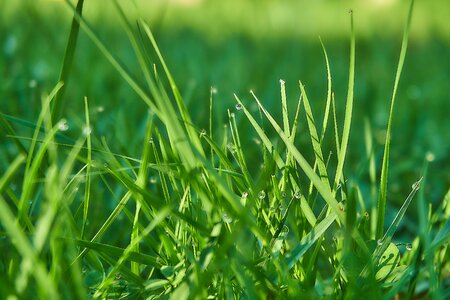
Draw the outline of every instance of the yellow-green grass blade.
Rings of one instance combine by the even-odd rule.
[[[277,132],[287,147],[291,152],[294,158],[307,177],[311,180],[316,188],[327,203],[337,215],[340,222],[344,222],[345,216],[340,209],[338,203],[333,195],[332,195],[330,187],[324,184],[319,176],[314,172],[312,168],[303,156],[298,150],[291,142],[289,138],[284,133],[284,132],[269,113],[262,105],[255,95],[254,98],[261,110]]]
[[[238,95],[234,95],[235,99],[237,102],[242,108],[242,110],[248,119],[260,138],[265,147],[270,154],[272,154],[276,164],[279,169],[283,169],[285,166],[285,164],[282,159],[279,153],[276,151],[274,146],[261,127],[256,121],[247,109],[243,104],[241,100],[236,96]]]
[[[334,184],[334,189],[338,186],[342,178],[343,174],[343,169],[347,150],[352,118],[354,91],[355,64],[355,36],[353,18],[353,13],[354,12],[350,11],[351,34],[350,45],[350,51],[349,74],[348,85],[346,106],[345,110],[344,125],[342,135],[341,144],[339,149],[339,153]]]
[[[36,147],[38,135],[46,114],[49,114],[49,106],[51,100],[62,85],[61,83],[58,83],[50,94],[43,99],[43,106],[37,122],[36,129],[33,136],[28,154],[23,182],[22,191],[18,208],[18,214],[17,221],[18,223],[25,222],[26,226],[31,230],[33,226],[29,220],[27,214],[29,200],[32,196],[38,171],[39,171],[45,158],[45,155],[49,146],[54,140],[54,136],[58,130],[57,125],[49,132],[47,134],[44,140],[36,154],[34,153]]]
[[[406,23],[404,30],[402,44],[396,73],[391,101],[388,123],[386,133],[385,145],[384,150],[381,173],[377,212],[377,220],[376,239],[380,239],[383,235],[384,229],[384,225],[386,201],[387,186],[389,162],[391,131],[392,122],[393,118],[395,101],[398,87],[406,55],[410,28],[414,4],[414,0],[411,0]]]
[[[281,100],[282,104],[282,113],[283,123],[284,129],[286,136],[290,136],[290,129],[289,120],[288,107],[286,95],[285,82],[284,80],[280,79]]]
[[[234,113],[230,113],[228,110],[230,129],[234,145],[236,149],[237,158],[239,163],[239,166],[245,179],[246,183],[250,190],[249,190],[251,193],[251,187],[254,186],[250,175],[247,166],[243,152],[243,148],[242,148],[238,130]]]
[[[43,262],[38,259],[38,256],[35,250],[29,241],[24,231],[19,226],[16,221],[15,215],[13,213],[10,209],[4,198],[0,194],[0,221],[2,224],[6,233],[10,239],[14,241],[14,245],[23,258],[29,263],[35,279],[37,283],[40,295],[49,299],[59,299],[58,292],[53,280],[48,273]],[[16,283],[16,290],[22,291],[28,287],[20,281]]]
[[[370,214],[371,218],[370,219],[371,223],[370,224],[370,230],[371,238],[375,238],[376,226],[377,221],[375,217],[377,208],[376,197],[377,190],[376,183],[376,168],[375,155],[375,151],[373,143],[373,135],[370,124],[368,119],[366,118],[364,122],[364,132],[365,140],[366,152],[369,162],[369,176],[371,185],[370,186],[370,195],[371,199],[370,210],[371,208]]]
[[[143,143],[143,149],[140,168],[138,173],[138,177],[136,181],[136,184],[143,189],[145,189],[147,184],[148,172],[148,165],[150,161],[152,146],[150,142],[152,134],[152,115],[148,115],[147,127]],[[141,209],[141,203],[143,199],[136,201],[135,216],[134,214],[133,227],[131,237],[131,242],[139,236],[139,217]],[[139,263],[135,262],[132,262],[131,267],[132,272],[139,276]],[[136,244],[134,251],[139,253],[139,244]],[[140,195],[137,197],[141,197]]]
[[[305,110],[309,131],[309,133],[313,147],[315,156],[319,171],[320,177],[325,186],[329,186],[330,184],[328,178],[328,174],[326,169],[326,165],[323,156],[321,146],[321,142],[318,135],[312,111],[308,98],[306,91],[302,83],[299,82],[300,87],[303,98],[303,103]]]
[[[327,74],[327,96],[326,105],[324,113],[322,128],[320,139],[321,143],[322,142],[325,135],[328,124],[330,108],[331,104],[332,96],[332,82],[331,71],[328,57],[325,46],[324,45],[321,38],[319,36],[320,43],[322,47],[323,52],[326,64]]]
[[[104,288],[108,287],[112,282],[116,274],[120,269],[125,262],[130,257],[131,253],[133,253],[137,243],[141,242],[144,238],[150,234],[173,210],[169,207],[165,207],[159,211],[155,216],[155,217],[145,229],[133,240],[130,243],[123,252],[123,253],[113,266],[112,269],[107,276],[100,285],[97,290],[96,294],[94,294],[94,298],[101,296]]]
[[[194,146],[201,155],[204,156],[203,150],[200,140],[197,135],[193,126],[188,112],[181,95],[175,82],[170,72],[160,51],[152,32],[147,24],[142,20],[141,20],[140,24],[143,28],[149,39],[163,67],[165,73],[170,85],[176,102],[184,125],[188,133],[190,140]]]
[[[332,213],[326,217],[318,224],[306,235],[302,239],[299,243],[291,252],[287,258],[286,256],[285,262],[290,270],[297,262],[311,247],[320,237],[322,237],[325,232],[331,225],[336,220],[336,215]]]
[[[19,154],[11,163],[9,167],[0,179],[0,194],[2,194],[7,187],[8,185],[14,177],[15,173],[17,172],[19,168],[26,160],[26,156],[23,154]]]
[[[85,230],[88,219],[89,210],[90,204],[91,182],[91,174],[92,154],[91,131],[91,127],[90,122],[88,100],[86,96],[84,100],[85,104],[85,116],[86,124],[83,130],[86,137],[87,158],[86,168],[85,173],[86,171],[85,184],[85,192],[83,202],[84,206],[83,211],[83,219],[81,233],[81,239],[84,239]]]

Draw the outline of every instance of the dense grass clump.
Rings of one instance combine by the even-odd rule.
[[[355,63],[357,56],[352,11],[348,81],[345,104],[336,101],[328,54],[322,43],[327,79],[326,100],[322,114],[318,115],[303,81],[298,83],[299,98],[290,101],[286,88],[294,83],[280,80],[279,107],[281,114],[274,114],[253,90],[249,95],[234,95],[234,107],[228,109],[226,125],[216,126],[216,91],[211,87],[206,113],[210,116],[198,121],[193,118],[147,23],[140,18],[135,25],[128,20],[121,6],[114,3],[135,54],[139,72],[133,72],[117,59],[83,16],[83,0],[76,7],[69,4],[74,15],[59,81],[51,91],[41,97],[40,112],[35,122],[28,122],[20,116],[1,113],[0,120],[8,139],[8,153],[15,153],[0,178],[0,278],[0,297],[11,299],[59,299],[112,298],[137,299],[162,298],[181,299],[248,298],[357,299],[363,296],[375,299],[408,298],[422,297],[438,299],[449,297],[448,241],[449,237],[450,191],[434,206],[422,187],[428,184],[428,163],[433,160],[429,153],[416,180],[401,183],[408,186],[400,207],[393,212],[388,204],[389,171],[398,163],[390,158],[396,99],[406,54],[414,1],[410,5],[394,81],[384,140],[383,156],[377,158],[370,121],[360,132],[364,132],[364,170],[352,175],[346,168],[351,150],[352,122],[358,103],[354,101]],[[76,120],[65,120],[66,96],[80,28],[120,75],[121,84],[127,84],[148,108],[144,120],[131,137],[120,130],[116,137],[122,147],[114,145],[115,141],[96,134],[96,122],[100,123],[104,107],[94,107],[88,97],[83,98],[84,110]],[[409,220],[410,204],[417,201],[417,237],[402,241],[398,228]],[[138,143],[139,156],[129,155],[130,143]],[[133,119],[132,109],[122,108],[125,119]],[[367,174],[368,182],[362,179],[360,173]],[[78,128],[68,134],[69,125]]]

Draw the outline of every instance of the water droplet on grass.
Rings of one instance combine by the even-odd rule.
[[[429,162],[431,162],[435,160],[435,156],[434,153],[430,152],[427,152],[426,155],[426,160]]]
[[[202,129],[200,133],[200,135],[201,137],[206,136],[207,133],[205,129]]]
[[[296,199],[300,199],[301,195],[302,194],[298,191],[297,190],[294,194],[294,198]]]
[[[405,247],[407,251],[411,251],[413,247],[411,243],[407,243]]]
[[[379,245],[379,246],[383,244],[383,243],[382,239],[378,239],[380,240],[377,240],[377,245]]]
[[[243,109],[243,108],[242,104],[238,103],[235,105],[236,110],[238,110],[238,111]]]
[[[104,111],[105,110],[103,106],[98,106],[96,109],[97,112],[100,113]]]
[[[247,198],[248,196],[248,192],[243,192],[241,197],[243,198]]]
[[[86,125],[83,129],[83,135],[88,136],[92,133],[92,131],[91,127],[87,126]]]
[[[223,213],[222,218],[223,222],[225,223],[229,223],[233,222],[233,219],[230,217],[229,217],[227,213]]]
[[[286,198],[286,193],[284,190],[281,194],[282,199],[283,198]]]
[[[63,131],[63,132],[68,130],[69,128],[69,126],[66,119],[61,119],[58,123],[58,125],[57,123],[58,129],[59,131]]]
[[[266,197],[266,194],[264,190],[261,190],[258,194],[258,198],[262,200]]]

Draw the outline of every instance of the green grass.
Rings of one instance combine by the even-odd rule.
[[[362,295],[373,299],[416,298],[444,299],[449,297],[449,240],[450,192],[444,160],[447,156],[435,148],[426,156],[419,152],[419,167],[413,152],[394,151],[406,140],[406,148],[414,148],[414,142],[423,138],[394,140],[397,125],[409,136],[416,130],[447,139],[425,125],[413,127],[408,116],[415,109],[396,103],[403,111],[395,112],[394,101],[401,101],[403,77],[409,83],[408,68],[407,44],[414,1],[409,8],[396,76],[373,80],[384,89],[393,89],[390,111],[386,101],[377,103],[385,113],[381,127],[387,129],[385,134],[373,124],[378,119],[363,114],[359,76],[366,76],[358,61],[357,23],[352,12],[346,25],[350,38],[348,72],[334,63],[335,55],[327,46],[325,35],[316,43],[321,63],[310,72],[318,72],[326,85],[320,89],[303,81],[280,80],[275,92],[242,91],[238,86],[232,103],[221,101],[224,96],[208,85],[199,87],[207,92],[204,98],[192,92],[190,101],[188,79],[177,69],[184,67],[165,60],[165,48],[160,49],[151,26],[143,19],[130,21],[127,10],[117,2],[113,5],[121,31],[121,44],[128,38],[133,57],[119,58],[114,49],[90,22],[78,1],[78,7],[67,2],[73,19],[62,64],[58,83],[52,88],[40,87],[41,92],[23,97],[40,99],[25,112],[21,103],[1,103],[2,153],[0,184],[0,297],[11,299],[149,299],[262,298],[357,299]],[[224,58],[224,64],[240,70],[240,74],[251,73],[237,50]],[[28,79],[24,77],[1,84],[6,97],[12,97],[14,89],[10,87]],[[101,68],[80,66],[88,55],[100,61]],[[98,96],[116,98],[106,111]],[[255,77],[254,85],[273,77],[268,72]],[[435,173],[432,161],[437,158],[443,162],[441,173]],[[72,93],[74,85],[88,95],[78,99]],[[402,185],[394,198],[388,187],[395,184]],[[78,79],[76,68],[89,71],[83,80]],[[187,43],[184,51],[195,53],[196,43]],[[17,74],[13,63],[7,64],[6,73]],[[194,73],[202,77],[206,63]],[[410,176],[401,176],[403,168],[410,172]],[[113,85],[101,88],[104,79]],[[414,85],[426,85],[432,78]],[[387,65],[395,72],[395,62]],[[2,60],[10,62],[7,52]],[[263,68],[277,65],[268,62]]]

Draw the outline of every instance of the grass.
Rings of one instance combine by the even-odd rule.
[[[382,162],[377,155],[376,141],[370,119],[364,130],[354,126],[360,104],[355,99],[355,82],[358,78],[358,53],[352,12],[350,16],[350,48],[346,103],[339,102],[341,81],[332,76],[330,53],[322,42],[325,79],[327,84],[322,115],[317,115],[316,93],[304,84],[281,80],[277,105],[267,102],[254,91],[247,94],[235,93],[233,105],[227,111],[225,123],[218,115],[219,95],[211,87],[206,111],[209,118],[198,119],[190,111],[186,99],[149,25],[142,18],[133,24],[119,3],[114,6],[135,55],[135,61],[124,64],[82,14],[82,0],[75,7],[68,2],[73,19],[59,81],[48,94],[42,93],[37,120],[30,123],[25,116],[2,112],[0,121],[5,129],[5,169],[0,178],[0,248],[3,254],[0,263],[0,296],[11,299],[33,298],[48,299],[120,298],[133,299],[162,298],[176,299],[207,298],[336,298],[357,299],[361,294],[374,299],[415,298],[445,299],[449,297],[449,270],[448,255],[450,196],[447,182],[430,173],[431,153],[424,161],[415,180],[403,179],[400,184],[408,187],[399,208],[389,203],[388,184],[401,163],[391,152],[395,145],[390,136],[395,129],[394,102],[402,87],[400,80],[403,65],[408,61],[406,53],[414,0],[409,9],[388,116]],[[133,122],[123,124],[118,117],[112,138],[98,134],[95,125],[101,126],[103,116],[91,97],[83,97],[81,110],[69,105],[67,83],[72,73],[68,71],[76,59],[78,26],[120,77],[117,83],[130,86],[126,92],[142,101],[135,106],[147,108],[145,113],[135,114],[125,99],[115,114]],[[444,192],[436,202],[423,188],[434,183],[444,185]],[[416,235],[413,239],[399,230],[414,221],[417,215]],[[355,151],[363,156],[357,169],[353,168]],[[291,100],[290,86],[295,86],[301,97]],[[68,124],[78,124],[78,133],[68,132]],[[350,138],[363,132],[361,146]],[[137,123],[130,135],[125,129]],[[69,108],[76,110],[75,117],[67,112]],[[381,174],[375,170],[380,162]]]

